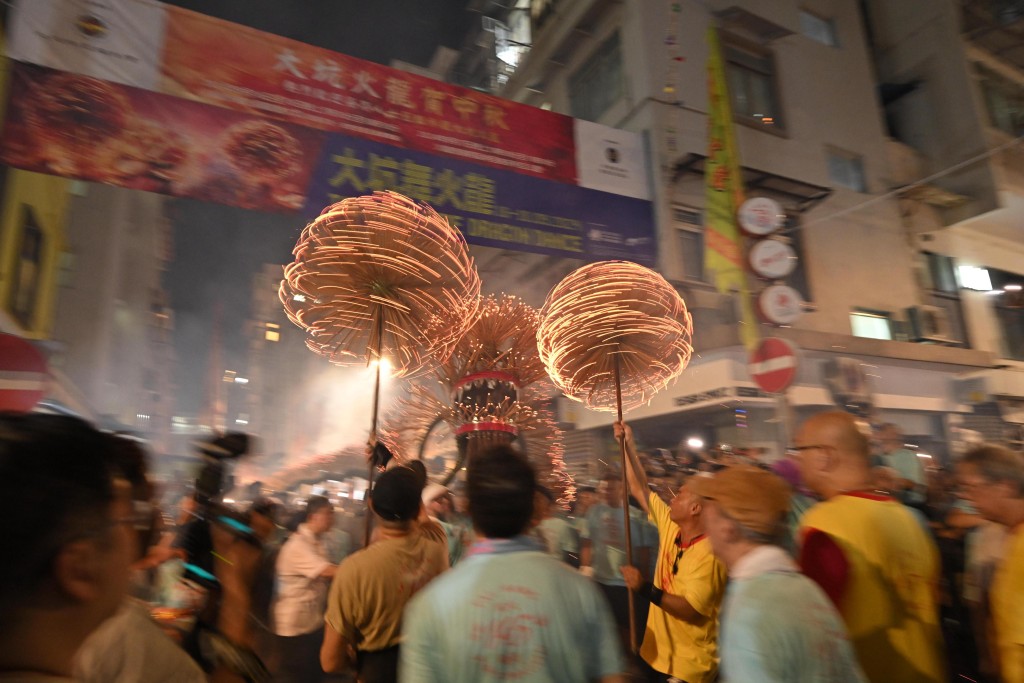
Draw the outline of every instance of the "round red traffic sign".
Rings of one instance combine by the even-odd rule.
[[[796,347],[789,342],[780,338],[770,337],[762,340],[750,356],[748,368],[752,379],[759,388],[768,393],[778,393],[783,391],[791,385],[796,376],[797,366]]]
[[[0,334],[0,410],[24,412],[31,410],[45,395],[48,379],[46,360],[41,352],[27,340],[8,334]]]

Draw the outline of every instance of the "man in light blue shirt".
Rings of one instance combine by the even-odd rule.
[[[467,478],[470,514],[479,540],[459,564],[424,587],[408,605],[403,618],[403,643],[400,653],[399,680],[403,683],[485,683],[514,680],[529,683],[624,683],[625,666],[611,614],[599,592],[591,582],[545,553],[535,541],[526,535],[532,517],[536,482],[532,467],[514,450],[503,445],[475,457]]]
[[[581,535],[580,564],[582,573],[592,577],[598,584],[612,608],[624,647],[629,647],[629,594],[620,569],[627,564],[624,517],[622,507],[622,476],[615,472],[604,475],[600,483],[599,492],[603,499],[588,510],[584,529]],[[651,551],[658,546],[658,532],[641,510],[630,505],[629,509],[632,552],[632,565],[640,569],[645,580],[652,580],[656,552]],[[634,593],[634,612],[637,632],[642,634],[647,620],[649,601]]]
[[[758,468],[738,466],[723,471],[711,478],[694,478],[694,491],[705,500],[704,510],[706,530],[714,552],[728,569],[730,578],[722,608],[719,647],[721,659],[720,670],[726,683],[866,683],[867,679],[860,668],[842,620],[829,598],[812,580],[801,574],[788,554],[777,544],[785,538],[789,508],[789,489],[778,476]]]
[[[897,425],[890,423],[879,426],[876,438],[880,453],[880,459],[882,464],[895,470],[897,476],[895,496],[904,504],[917,507],[924,503],[927,484],[925,469],[920,459],[915,452],[905,448],[903,433]]]

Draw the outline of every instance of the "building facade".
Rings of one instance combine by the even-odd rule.
[[[499,93],[515,100],[644,134],[647,141],[659,242],[659,270],[678,287],[694,315],[696,356],[677,383],[628,417],[647,446],[674,447],[694,435],[743,446],[764,446],[778,456],[800,418],[828,407],[853,406],[877,422],[896,422],[924,454],[947,459],[959,428],[973,429],[986,438],[1011,438],[1021,417],[1017,402],[1024,396],[1020,309],[1013,309],[1014,286],[1024,282],[1024,220],[1021,215],[1020,85],[1020,52],[992,52],[991,31],[1021,31],[1021,19],[997,2],[856,2],[852,0],[664,2],[612,2],[608,0],[538,0],[532,3],[532,46]],[[707,29],[717,27],[727,71],[739,157],[747,197],[766,196],[783,206],[787,222],[777,238],[794,248],[800,263],[786,280],[804,299],[802,315],[786,327],[760,323],[760,334],[790,339],[799,348],[796,380],[782,398],[761,391],[749,374],[746,349],[740,344],[736,295],[717,293],[704,269],[704,161],[708,153]],[[580,429],[607,429],[609,416],[568,405],[562,417]],[[968,290],[970,269],[984,270],[992,282],[988,293]],[[755,294],[773,282],[749,276]]]

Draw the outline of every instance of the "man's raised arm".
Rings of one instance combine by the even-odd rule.
[[[630,492],[637,501],[645,513],[649,513],[648,498],[650,491],[647,478],[638,458],[632,431],[628,424],[617,420],[614,424],[614,432],[617,440],[625,439],[627,461],[626,476]]]

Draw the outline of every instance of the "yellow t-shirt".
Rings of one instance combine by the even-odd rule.
[[[416,528],[407,536],[376,541],[366,548],[347,557],[339,566],[333,579],[328,597],[325,621],[358,651],[377,651],[397,644],[400,638],[401,618],[405,605],[417,591],[433,578],[448,568],[448,551],[446,539],[435,523]]]
[[[672,569],[680,548],[676,544],[680,529],[669,517],[669,507],[655,494],[651,492],[648,502],[651,521],[657,526],[659,534],[659,551],[653,584],[667,593],[683,596],[694,609],[708,618],[700,625],[694,625],[673,617],[657,606],[651,604],[640,653],[644,660],[655,670],[692,683],[704,683],[714,680],[719,660],[717,649],[718,615],[726,584],[727,573],[723,564],[714,557],[709,540],[704,538],[685,549],[679,557],[678,570],[673,576]]]
[[[938,683],[946,681],[937,598],[940,563],[937,548],[919,520],[910,509],[888,497],[864,493],[840,495],[811,507],[801,520],[802,537],[812,528],[824,532],[839,546],[849,566],[845,591],[838,607],[847,627],[861,665],[871,683]]]
[[[1019,526],[1011,532],[1007,541],[1006,555],[996,570],[990,592],[990,602],[1002,680],[1010,682],[1024,681],[1024,527]]]

